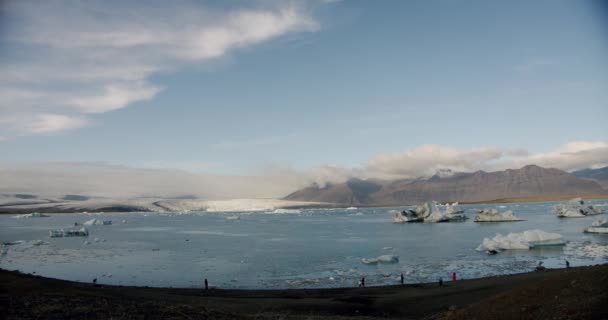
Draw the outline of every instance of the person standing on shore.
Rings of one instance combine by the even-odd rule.
[[[456,272],[453,272],[452,275],[452,281],[456,281],[457,280],[456,276]]]
[[[404,284],[404,277],[403,273],[401,273],[400,280],[402,287]]]
[[[204,284],[205,290],[208,290],[208,281],[206,277],[204,280]]]
[[[570,264],[568,260],[565,260],[566,266],[566,268],[570,268]]]
[[[443,280],[441,276],[439,279],[439,285],[440,287],[443,286]]]

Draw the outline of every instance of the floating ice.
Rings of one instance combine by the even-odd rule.
[[[359,208],[355,207],[349,207],[345,208],[345,210],[356,210]]]
[[[483,209],[479,211],[479,215],[475,217],[474,222],[498,222],[519,221],[523,221],[523,219],[518,218],[514,216],[512,211],[499,212],[495,209]]]
[[[289,209],[279,208],[272,211],[272,213],[279,214],[297,214],[301,213],[301,210],[295,209]]]
[[[112,223],[112,221],[111,220],[107,220],[103,221],[98,219],[92,219],[83,223],[83,225],[87,226],[98,225],[111,225]]]
[[[591,227],[586,228],[584,232],[589,233],[599,233],[608,234],[608,221],[604,220],[598,220],[594,222],[593,222],[591,226]]]
[[[441,211],[439,208],[441,205],[434,201],[431,201],[418,206],[417,206],[415,210],[411,210],[399,212],[395,212],[393,218],[393,222],[397,223],[416,222],[444,222],[461,221],[465,220],[464,210],[461,210],[457,207],[459,203],[447,204],[445,206],[445,211]]]
[[[33,213],[17,215],[13,216],[13,218],[37,218],[44,217],[48,217],[50,216],[46,215],[36,212],[33,212]]]
[[[238,216],[229,216],[224,219],[229,220],[235,221],[236,220],[240,220],[240,217]]]
[[[361,262],[365,264],[369,264],[388,263],[395,263],[399,262],[399,257],[396,255],[382,255],[376,258],[365,258],[361,259]]]
[[[56,230],[50,230],[49,232],[49,236],[52,237],[71,237],[84,236],[88,236],[89,234],[88,230],[84,227],[80,227],[82,228],[68,228]]]
[[[554,210],[557,215],[564,218],[569,217],[582,217],[586,216],[599,214],[603,213],[602,210],[591,205],[585,205],[584,200],[580,198],[574,198],[569,201],[565,204],[560,204],[555,206]]]
[[[556,245],[564,245],[565,243],[562,239],[562,235],[555,233],[549,233],[536,229],[534,230],[529,230],[519,233],[509,233],[506,237],[499,233],[493,238],[484,238],[483,243],[475,250],[482,251],[494,251],[499,252],[503,250],[520,249],[529,249],[534,247]]]

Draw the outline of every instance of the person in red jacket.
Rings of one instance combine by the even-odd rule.
[[[452,274],[452,281],[456,281],[457,279],[456,278],[456,274],[454,271]]]

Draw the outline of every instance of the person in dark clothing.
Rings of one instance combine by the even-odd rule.
[[[365,287],[365,279],[366,278],[362,277],[360,282],[361,286],[361,287]]]
[[[400,278],[401,285],[404,285],[404,276],[402,272]]]
[[[204,282],[205,290],[208,290],[208,281],[205,277]]]
[[[443,280],[440,276],[439,281],[439,285],[440,287],[443,286]]]
[[[566,268],[570,268],[570,264],[568,260],[565,260],[566,264]]]

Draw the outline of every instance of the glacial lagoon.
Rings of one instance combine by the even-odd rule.
[[[572,266],[589,265],[608,262],[608,235],[582,233],[595,220],[608,218],[606,214],[582,218],[558,219],[552,209],[558,202],[461,205],[469,219],[465,222],[392,224],[392,211],[411,207],[385,208],[312,209],[259,212],[120,213],[56,214],[41,218],[15,218],[10,215],[0,215],[0,242],[26,241],[22,243],[3,246],[0,261],[1,268],[56,278],[86,282],[94,280],[104,284],[168,287],[200,287],[206,277],[212,287],[231,288],[306,288],[355,286],[361,277],[365,277],[367,285],[396,285],[402,272],[407,283],[431,282],[450,279],[453,271],[460,278],[474,278],[531,271],[540,260],[549,268],[564,268],[566,258]],[[528,250],[509,250],[493,256],[475,250],[485,237],[536,229],[561,234],[567,242],[566,246],[547,247]],[[49,238],[49,230],[65,228],[92,219],[112,220],[112,225],[95,225],[88,227],[89,237]],[[472,220],[481,208],[495,208],[512,211],[526,222],[476,223]],[[398,255],[398,261],[390,263],[364,264],[361,259],[372,259],[384,255]],[[594,200],[587,202],[608,211],[608,200]]]

